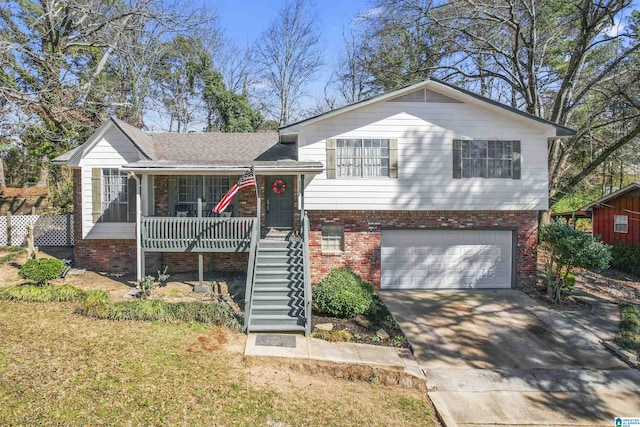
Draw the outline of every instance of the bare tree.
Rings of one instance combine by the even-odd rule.
[[[363,57],[366,51],[363,45],[362,37],[351,32],[347,35],[343,30],[344,50],[340,56],[337,70],[332,77],[334,77],[332,86],[334,87],[345,103],[350,104],[366,98],[372,92],[370,87],[372,78],[367,71]]]
[[[255,47],[255,60],[262,70],[261,76],[268,88],[269,95],[273,98],[273,102],[267,105],[268,112],[274,116],[281,126],[290,121],[295,113],[299,101],[304,94],[305,88],[322,64],[322,57],[320,49],[320,35],[316,24],[317,20],[311,5],[307,0],[287,0],[277,17],[259,38]]]

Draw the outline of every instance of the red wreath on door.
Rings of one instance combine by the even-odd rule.
[[[280,195],[284,193],[286,189],[286,185],[284,181],[280,179],[277,179],[273,182],[272,187],[272,191],[277,194]]]

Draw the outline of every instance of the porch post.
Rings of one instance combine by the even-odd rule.
[[[139,177],[133,173],[130,173],[130,176],[133,177],[136,183],[136,261],[136,280],[140,282],[144,274],[144,259],[143,261],[144,254],[142,250],[141,239],[141,216],[142,214],[141,181]]]
[[[203,253],[198,251],[198,274],[199,284],[194,288],[194,292],[203,293],[207,292],[207,288],[203,285]],[[202,213],[202,198],[198,196],[197,209],[197,216],[199,223],[199,227],[202,227],[202,221],[201,223]]]

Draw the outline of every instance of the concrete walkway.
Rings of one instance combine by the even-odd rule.
[[[631,369],[604,348],[599,338],[610,336],[609,328],[616,324],[615,313],[610,306],[602,305],[603,309],[570,316],[545,308],[523,293],[513,290],[493,291],[385,291],[380,295],[414,347],[414,355],[427,377],[430,397],[447,427],[458,426],[552,425],[569,426],[614,425],[614,417],[636,417],[640,415],[640,371]]]
[[[425,379],[425,376],[408,349],[352,343],[334,343],[307,337],[297,334],[288,335],[273,333],[252,333],[248,335],[244,356],[264,356],[307,359],[345,364],[354,364],[401,371],[418,378]]]

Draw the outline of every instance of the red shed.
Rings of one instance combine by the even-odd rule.
[[[588,210],[592,211],[593,226],[593,235],[599,235],[604,243],[611,244],[618,240],[622,241],[628,246],[640,246],[640,183],[632,183],[581,208],[581,210]]]

